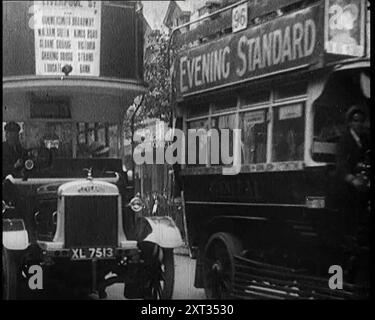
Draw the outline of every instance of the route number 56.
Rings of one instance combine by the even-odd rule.
[[[247,3],[238,6],[232,9],[232,32],[236,32],[247,28],[248,20],[248,7]]]

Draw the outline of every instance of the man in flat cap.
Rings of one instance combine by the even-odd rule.
[[[15,122],[9,122],[4,126],[5,132],[5,141],[2,146],[3,156],[2,161],[3,159],[3,180],[8,174],[13,174],[20,170],[23,166],[23,158],[25,157],[26,153],[25,149],[21,145],[19,138],[20,126]]]
[[[357,189],[362,188],[363,181],[357,176],[358,170],[358,164],[363,162],[366,160],[366,156],[370,149],[370,144],[368,131],[365,125],[366,116],[363,110],[358,105],[353,105],[348,110],[346,114],[347,128],[344,134],[343,134],[339,143],[338,163],[339,173],[345,182]]]
[[[338,178],[338,182],[337,191],[340,192],[341,204],[345,218],[347,228],[347,232],[358,239],[360,229],[367,223],[368,210],[367,209],[369,198],[369,176],[362,175],[360,165],[369,163],[370,151],[370,138],[369,131],[365,124],[366,116],[362,108],[358,105],[352,105],[346,113],[347,129],[341,137],[338,146],[338,156],[337,160]]]

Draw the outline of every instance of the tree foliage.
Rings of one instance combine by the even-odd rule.
[[[142,110],[144,115],[153,118],[158,118],[162,120],[168,121],[171,113],[170,104],[170,89],[171,85],[170,78],[168,46],[169,36],[156,31],[150,33],[148,45],[145,52],[144,77],[149,86],[149,92],[145,95],[144,106]]]
[[[134,120],[134,128],[135,130],[141,127],[144,120],[147,119],[159,119],[169,123],[172,113],[170,101],[170,94],[171,86],[169,64],[169,56],[168,52],[169,48],[169,37],[168,35],[157,30],[152,30],[145,41],[146,45],[144,55],[144,79],[148,86],[148,91],[145,95],[142,104],[136,114]],[[130,125],[131,118],[128,113],[125,120],[126,136],[130,138]]]

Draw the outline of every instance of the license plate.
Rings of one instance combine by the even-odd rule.
[[[71,249],[71,254],[72,252],[71,259],[74,260],[87,260],[97,258],[95,259],[100,259],[113,258],[114,256],[114,249],[112,248],[99,248],[95,247],[97,248],[75,248]]]

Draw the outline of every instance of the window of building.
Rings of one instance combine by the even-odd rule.
[[[241,139],[242,143],[241,147],[242,155],[242,164],[262,163],[266,163],[267,145],[267,110],[262,110],[257,110],[253,111],[245,112],[241,114],[240,128],[242,129],[241,133],[242,135]]]
[[[303,160],[304,146],[304,111],[303,104],[292,104],[290,105],[274,108],[273,138],[272,155],[272,161],[277,162],[297,160]]]

